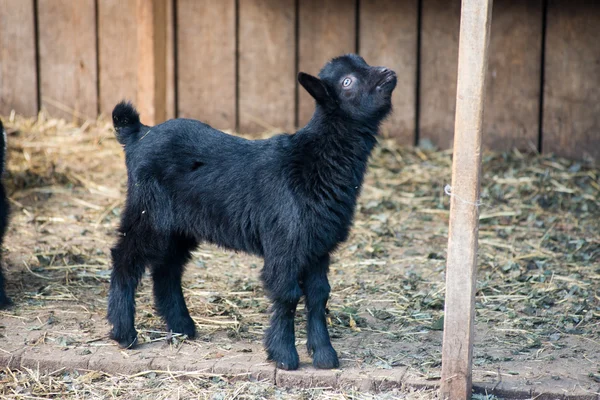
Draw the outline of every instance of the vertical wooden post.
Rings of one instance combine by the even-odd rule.
[[[442,359],[441,394],[443,399],[460,400],[471,399],[472,377],[472,347],[476,283],[476,261],[478,242],[478,224],[479,212],[478,205],[480,182],[482,129],[485,83],[488,54],[489,35],[491,22],[492,0],[462,0],[459,47],[457,93],[455,124],[449,232],[446,278],[446,293]]]
[[[153,125],[162,122],[166,119],[166,94],[167,72],[166,66],[167,10],[167,0],[136,0],[138,54],[137,59],[137,106],[141,115],[142,122],[149,125]]]

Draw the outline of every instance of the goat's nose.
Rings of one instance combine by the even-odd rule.
[[[385,67],[381,67],[380,70],[381,73],[385,73],[389,71],[389,69]]]

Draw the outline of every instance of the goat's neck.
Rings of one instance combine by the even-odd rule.
[[[366,169],[369,156],[376,142],[375,135],[378,127],[358,126],[339,118],[333,117],[317,111],[307,126],[298,132],[296,151],[297,161],[301,162],[302,178],[311,184],[319,186],[323,189],[328,190],[343,186],[350,186],[358,190],[361,185]]]

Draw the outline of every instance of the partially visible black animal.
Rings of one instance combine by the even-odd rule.
[[[1,178],[4,173],[6,160],[6,133],[1,120],[0,123],[0,196],[0,246],[1,248],[8,223],[9,210],[9,206],[4,187]],[[0,308],[4,308],[12,303],[6,294],[5,289],[5,280],[1,264],[0,267]]]
[[[298,75],[299,83],[316,99],[316,110],[310,122],[293,135],[283,134],[264,140],[248,140],[226,134],[198,121],[178,118],[153,127],[141,125],[138,113],[131,104],[122,102],[113,110],[113,120],[118,140],[124,147],[128,177],[127,199],[120,226],[120,238],[112,250],[113,265],[108,306],[108,318],[112,326],[111,337],[124,347],[136,345],[137,332],[134,327],[134,293],[146,265],[151,267],[157,311],[166,321],[169,330],[194,338],[196,331],[182,295],[181,276],[192,250],[203,241],[265,257],[261,275],[267,294],[273,303],[271,322],[265,338],[266,352],[279,368],[298,369],[299,359],[295,346],[294,317],[298,301],[304,294],[308,316],[307,347],[316,368],[336,368],[339,364],[337,355],[331,344],[326,325],[326,305],[330,291],[327,275],[331,252],[347,238],[370,154],[376,142],[379,125],[391,110],[391,94],[396,85],[396,74],[387,68],[370,66],[358,55],[345,55],[332,60],[319,72],[319,78],[303,73]]]

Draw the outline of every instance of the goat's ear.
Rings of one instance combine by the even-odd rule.
[[[318,103],[324,106],[329,106],[333,103],[333,99],[330,95],[324,83],[320,79],[309,74],[303,72],[299,72],[298,77],[298,81],[317,102]]]

